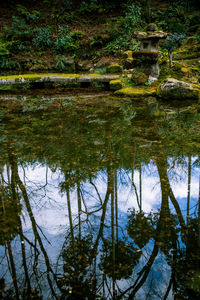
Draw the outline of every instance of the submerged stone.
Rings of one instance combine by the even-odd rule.
[[[172,99],[182,100],[189,99],[199,99],[200,93],[200,87],[196,85],[191,84],[184,81],[180,81],[176,79],[172,78],[168,78],[158,87],[157,94],[158,97],[171,100]]]

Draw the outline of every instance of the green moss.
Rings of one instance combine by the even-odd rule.
[[[107,73],[111,74],[122,73],[122,67],[121,66],[117,64],[114,64],[107,67]]]
[[[122,89],[123,85],[123,82],[120,80],[111,80],[109,84],[110,85],[110,89],[113,90],[117,90]]]
[[[127,59],[132,59],[133,57],[132,58],[133,51],[129,50],[125,51],[124,51],[122,55],[122,59],[126,60]]]
[[[148,81],[148,77],[145,73],[138,71],[134,72],[133,73],[131,79],[134,84],[137,85],[144,85],[146,81],[147,82]]]
[[[147,88],[141,88],[128,87],[121,89],[115,92],[116,95],[122,96],[126,96],[134,99],[140,99],[144,98],[148,96],[155,96],[156,94],[155,88],[151,89]]]
[[[72,77],[79,78],[83,75],[75,74],[68,74],[52,73],[48,73],[44,74],[28,74],[14,75],[4,76],[0,76],[0,80],[14,79],[18,80],[22,78],[29,80],[35,80],[45,77],[43,78],[50,77]],[[97,75],[94,76],[98,76],[98,73]]]

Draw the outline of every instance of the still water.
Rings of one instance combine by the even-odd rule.
[[[200,114],[197,105],[176,107],[165,104],[158,105],[151,99],[139,103],[134,103],[126,99],[113,99],[105,95],[87,97],[39,97],[30,99],[26,97],[5,97],[1,100],[0,117],[0,291],[0,299],[156,299],[199,299],[200,295],[200,129]]]

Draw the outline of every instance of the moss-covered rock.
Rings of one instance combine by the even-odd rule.
[[[139,99],[137,100],[143,99],[150,96],[154,96],[156,95],[156,91],[155,88],[142,88],[128,87],[116,91],[115,94],[115,95],[119,96],[128,97],[134,99]]]
[[[120,80],[111,80],[109,84],[110,85],[110,89],[115,91],[121,89],[122,89],[123,85],[123,82]]]
[[[122,73],[123,69],[121,68],[123,67],[117,64],[112,64],[114,65],[111,65],[107,67],[107,73],[110,74],[118,74]]]
[[[134,72],[133,73],[131,79],[134,84],[137,85],[144,85],[146,81],[147,82],[148,81],[148,77],[145,73],[138,71],[138,72],[136,71]]]
[[[122,55],[122,59],[126,60],[127,59],[132,59],[133,58],[132,53],[133,55],[133,51],[129,50],[125,51],[124,51]]]
[[[182,81],[172,78],[168,78],[158,87],[157,92],[157,96],[164,99],[168,99],[169,101],[174,99],[178,100],[195,99],[199,99],[200,93],[200,86],[192,84]]]

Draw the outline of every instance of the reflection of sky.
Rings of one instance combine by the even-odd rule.
[[[26,168],[26,184],[31,193],[31,204],[37,222],[41,227],[46,229],[51,234],[58,234],[66,231],[69,225],[67,215],[68,215],[66,194],[61,194],[59,186],[60,182],[64,180],[64,177],[60,174],[59,170],[54,173],[48,168],[47,178],[48,184],[46,187],[46,167],[42,166],[37,166],[33,168],[31,167]],[[144,212],[149,212],[152,210],[160,208],[161,195],[159,178],[156,166],[152,162],[148,165],[142,166],[142,208]],[[131,208],[138,210],[137,202],[134,188],[131,185],[131,171],[118,170],[118,204],[119,214],[124,215]],[[169,172],[170,183],[175,196],[184,214],[187,205],[186,201],[187,195],[187,166],[183,168],[177,166],[175,169]],[[82,186],[83,196],[89,211],[97,209],[100,205],[96,192],[89,182],[85,182]],[[193,167],[191,179],[191,194],[190,207],[193,208],[197,203],[199,191],[199,169]],[[107,177],[106,172],[100,172],[94,182],[103,201],[104,199],[107,186]],[[70,193],[71,199],[71,206],[73,218],[77,219],[77,198],[75,190]],[[134,171],[134,183],[137,189],[138,196],[139,194],[139,171]],[[30,221],[26,218],[25,225],[27,229],[31,227]],[[44,189],[40,188],[45,185]],[[20,172],[22,178],[23,173]],[[81,207],[84,211],[84,206]],[[84,214],[82,214],[84,219]]]

